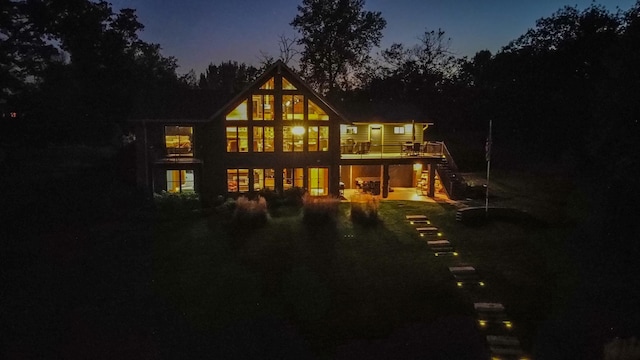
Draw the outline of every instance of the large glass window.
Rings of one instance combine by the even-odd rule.
[[[264,89],[273,90],[275,87],[275,82],[273,77],[272,77],[264,83],[260,88],[260,89]]]
[[[265,189],[275,190],[275,169],[254,169],[253,172],[254,190],[257,191]]]
[[[234,109],[226,115],[226,120],[248,120],[247,101],[248,100],[245,100],[241,103]]]
[[[274,127],[270,127],[253,126],[253,152],[274,152]]]
[[[283,120],[304,120],[304,95],[282,95],[282,112]]]
[[[235,127],[227,126],[226,129],[227,152],[248,152],[248,127]]]
[[[193,148],[192,144],[193,128],[189,126],[165,126],[165,146],[168,156],[193,156]]]
[[[308,99],[308,119],[311,120],[329,120],[329,117],[327,113],[321,108],[312,101]]]
[[[303,136],[305,131],[304,127],[300,126],[283,126],[283,152],[303,152]]]
[[[283,191],[294,187],[304,188],[304,177],[303,179],[304,172],[304,168],[285,168],[283,171]]]
[[[296,90],[298,89],[285,78],[283,76],[282,81],[282,89],[289,90]]]
[[[274,120],[274,95],[253,95],[252,98],[253,107],[252,114],[252,120]]]
[[[228,192],[249,192],[249,176],[248,178],[249,170],[247,169],[227,169],[227,182]]]
[[[309,194],[312,196],[324,196],[329,195],[328,185],[329,181],[329,172],[328,168],[308,168]]]
[[[329,126],[308,126],[308,151],[328,151],[329,143]]]
[[[192,192],[195,190],[194,171],[192,170],[166,170],[167,191],[171,193]]]

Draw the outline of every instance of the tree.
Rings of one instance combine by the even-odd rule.
[[[210,64],[205,70],[205,72],[200,74],[199,85],[200,89],[208,89],[226,93],[230,95],[235,95],[241,91],[255,80],[259,74],[259,70],[253,66],[242,63],[240,64],[235,61],[222,62],[218,65]]]
[[[298,13],[291,23],[301,36],[298,42],[303,48],[300,61],[301,71],[306,80],[310,83],[320,92],[324,94],[331,93],[337,89],[344,89],[349,87],[350,76],[355,71],[361,70],[370,59],[370,52],[373,46],[378,46],[386,23],[380,12],[363,11],[364,0],[303,0],[303,4],[298,6]]]

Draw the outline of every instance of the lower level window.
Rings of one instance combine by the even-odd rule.
[[[166,170],[167,187],[167,191],[171,193],[192,192],[195,190],[194,183],[194,170]]]
[[[254,183],[253,188],[256,192],[263,189],[275,190],[275,169],[253,169],[253,179]]]
[[[249,169],[227,169],[227,192],[249,192]]]
[[[293,187],[297,187],[304,188],[304,180],[303,176],[304,172],[304,168],[284,168],[283,171],[283,191]]]
[[[309,168],[308,170],[309,192],[311,196],[324,196],[329,195],[328,187],[329,179],[329,173],[328,168]]]

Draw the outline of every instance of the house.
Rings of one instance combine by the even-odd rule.
[[[212,199],[220,195],[231,196],[267,189],[281,192],[293,187],[305,188],[311,196],[338,196],[343,189],[360,188],[386,198],[390,187],[414,187],[422,180],[427,195],[433,197],[438,177],[445,177],[446,164],[453,164],[443,142],[424,142],[424,132],[430,124],[409,119],[403,121],[375,118],[370,118],[365,121],[352,122],[311,88],[282,62],[278,61],[270,67],[250,86],[223,105],[212,105],[208,108],[211,115],[206,115],[206,109],[189,117],[181,116],[135,119],[137,146],[137,183],[156,192],[164,191],[175,192],[194,191],[200,193],[203,199]],[[192,106],[182,112],[194,111]]]

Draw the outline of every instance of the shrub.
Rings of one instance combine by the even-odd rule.
[[[379,221],[378,213],[379,207],[379,199],[371,194],[356,194],[351,197],[351,220],[355,223],[363,225],[376,225]]]
[[[176,193],[171,193],[164,191],[160,193],[154,193],[154,203],[159,214],[163,216],[185,216],[201,209],[200,200],[198,194],[194,192]]]
[[[306,194],[305,188],[297,187],[293,187],[284,191],[283,196],[284,204],[291,206],[301,207],[304,203],[304,198]]]
[[[338,212],[340,200],[338,198],[326,197],[316,197],[305,194],[302,199],[303,203],[303,221],[307,224],[313,224],[322,225],[331,222],[335,222]]]
[[[232,223],[237,228],[241,227],[247,229],[259,228],[265,225],[267,221],[267,203],[264,197],[258,196],[258,199],[252,200],[244,196],[240,196],[235,203],[235,209],[233,213]]]

